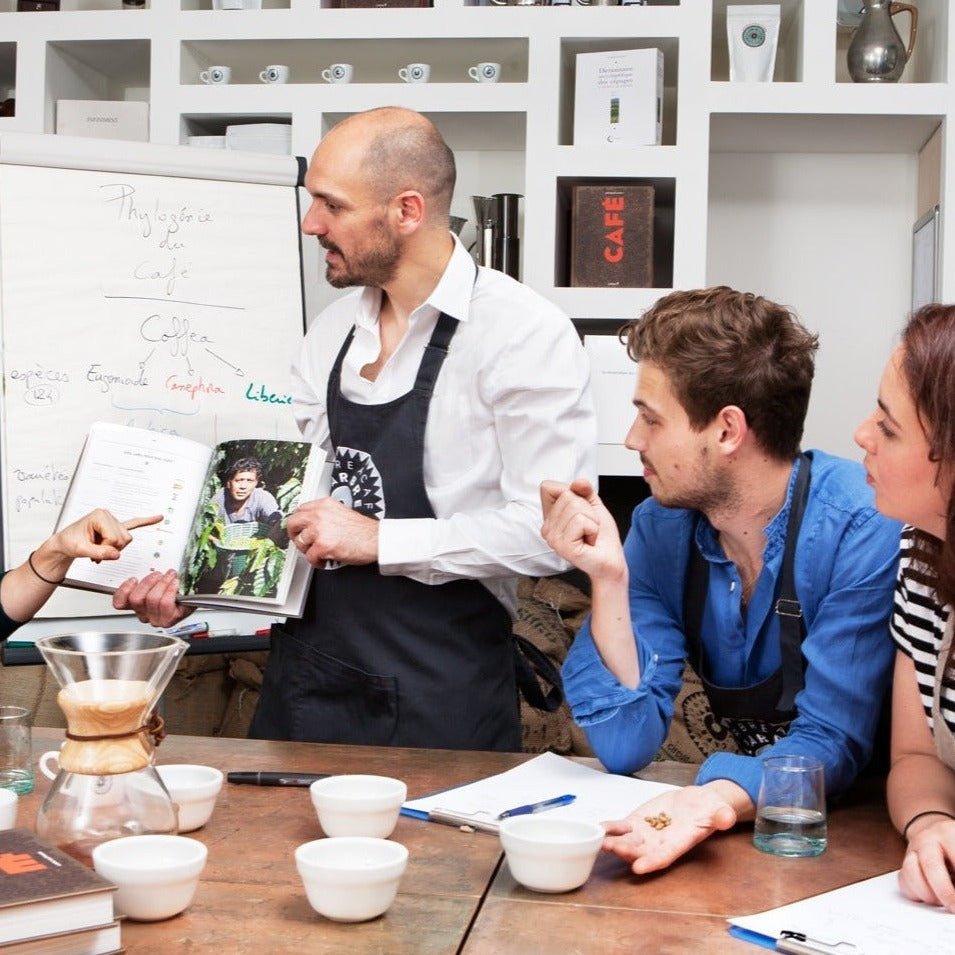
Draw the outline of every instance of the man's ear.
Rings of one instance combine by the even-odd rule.
[[[739,450],[749,430],[745,412],[739,407],[732,404],[721,409],[714,420],[713,425],[716,430],[718,444],[721,452],[727,455],[732,454]]]
[[[418,191],[406,190],[396,196],[393,202],[393,210],[397,228],[404,234],[410,234],[418,229],[422,225],[425,215],[425,202],[423,197]]]

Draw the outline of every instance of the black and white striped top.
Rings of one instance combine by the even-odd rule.
[[[930,728],[934,732],[932,716],[933,691],[936,665],[950,609],[939,605],[931,587],[912,578],[912,529],[907,527],[902,534],[900,568],[895,591],[894,606],[890,624],[891,633],[898,648],[913,660],[921,699]],[[955,686],[946,679],[941,695],[941,709],[947,724],[955,733]]]

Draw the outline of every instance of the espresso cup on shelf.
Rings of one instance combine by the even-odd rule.
[[[224,85],[229,83],[231,79],[231,67],[223,65],[214,65],[205,70],[199,72],[199,78],[202,82],[211,85]]]
[[[398,74],[400,79],[407,83],[424,83],[429,81],[430,77],[430,65],[426,63],[410,63],[398,70]]]
[[[501,74],[501,64],[493,62],[480,62],[468,69],[468,73],[472,80],[483,83],[497,83]]]
[[[344,63],[335,63],[322,70],[322,79],[329,83],[351,83],[354,73],[354,69],[352,64]]]
[[[288,82],[290,77],[290,68],[288,65],[274,64],[266,67],[259,75],[260,81],[267,84],[283,84]]]

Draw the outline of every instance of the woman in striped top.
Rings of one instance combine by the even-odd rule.
[[[897,645],[892,706],[891,770],[887,781],[890,818],[908,842],[899,878],[901,891],[909,898],[955,910],[955,735],[955,681],[951,659],[955,590],[955,306],[928,305],[912,315],[882,375],[876,412],[857,429],[856,442],[866,451],[865,464],[880,512],[908,523],[902,538],[902,556],[890,629]]]

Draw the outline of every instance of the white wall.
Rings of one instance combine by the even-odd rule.
[[[911,236],[916,200],[917,158],[914,154],[836,154],[722,153],[711,156],[707,284],[726,284],[761,294],[792,307],[807,326],[821,335],[816,374],[804,444],[856,458],[860,457],[851,437],[857,424],[873,407],[882,367],[909,309],[911,273]]]

